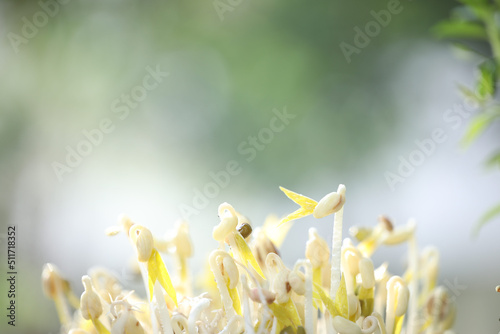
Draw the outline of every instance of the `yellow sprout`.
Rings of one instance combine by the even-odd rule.
[[[289,221],[298,219],[312,214],[315,208],[318,203],[315,201],[307,197],[289,190],[283,187],[279,188],[284,192],[286,196],[299,205],[300,205],[300,209],[297,210],[287,216],[280,221],[280,225],[284,224]]]

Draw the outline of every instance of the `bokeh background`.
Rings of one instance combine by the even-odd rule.
[[[72,0],[56,5],[58,11],[19,44],[12,43],[12,33],[22,36],[27,23],[45,9],[36,1],[0,1],[0,227],[3,234],[9,224],[18,226],[18,325],[14,331],[1,318],[1,333],[57,333],[58,325],[54,304],[43,297],[39,280],[43,263],[54,262],[66,275],[79,295],[82,290],[80,278],[91,266],[105,265],[128,279],[126,269],[133,252],[123,236],[110,239],[102,231],[113,224],[122,212],[159,234],[167,233],[182,216],[180,206],[191,205],[196,193],[212,181],[210,175],[226,168],[227,161],[236,160],[242,169],[200,211],[189,218],[196,255],[190,264],[196,273],[215,243],[209,236],[217,219],[217,206],[226,200],[258,226],[268,213],[285,214],[297,208],[278,189],[279,184],[318,199],[344,182],[347,187],[345,226],[374,225],[379,214],[387,214],[399,225],[414,217],[418,222],[419,246],[436,245],[441,251],[441,283],[457,281],[463,288],[457,293],[457,333],[497,333],[500,329],[500,295],[493,290],[500,282],[499,250],[500,220],[485,227],[476,239],[471,237],[473,227],[481,215],[500,200],[500,172],[485,169],[482,162],[497,148],[499,137],[497,123],[466,151],[459,144],[468,124],[467,118],[454,129],[443,117],[447,110],[464,103],[456,83],[472,84],[476,62],[433,37],[429,28],[448,15],[455,1],[400,1],[401,11],[348,62],[341,51],[340,42],[354,44],[355,27],[364,28],[373,18],[369,11],[387,9],[388,1],[248,1],[235,2],[219,1],[230,8],[220,16],[213,1],[117,1],[95,2]],[[400,160],[419,148],[414,141],[427,139],[440,127],[447,137],[404,181],[389,187],[385,172],[397,173]],[[311,218],[295,223],[281,251],[288,265],[303,256],[309,227],[316,227],[330,243],[331,219],[315,220]],[[67,149],[76,149],[85,138],[83,132],[98,128],[103,119],[109,119],[114,127],[76,166],[58,177],[53,162],[66,163]],[[249,162],[238,148],[269,125],[274,109],[287,112],[295,117]],[[114,102],[141,84],[149,69],[159,68],[169,74],[121,119]],[[405,262],[406,247],[379,250],[374,257],[376,265],[389,258],[391,271],[401,275]],[[5,243],[2,247],[2,310],[6,304],[5,281]]]

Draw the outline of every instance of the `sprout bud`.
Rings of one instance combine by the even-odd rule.
[[[311,228],[309,231],[309,239],[306,245],[306,257],[311,263],[314,268],[318,268],[323,266],[328,263],[330,255],[330,251],[328,245],[324,239],[319,236],[315,228]]]
[[[374,266],[372,261],[368,258],[364,257],[359,262],[359,268],[362,280],[362,284],[363,288],[368,289],[372,289],[375,285],[375,281]]]
[[[322,218],[334,213],[340,210],[343,206],[345,202],[345,196],[336,192],[332,192],[323,197],[319,202],[314,209],[313,214],[314,218]]]
[[[130,228],[130,237],[135,245],[139,262],[146,262],[150,259],[154,246],[154,239],[152,234],[150,230],[140,225],[135,225]]]
[[[406,312],[408,307],[408,303],[410,296],[409,290],[407,286],[401,286],[398,291],[397,304],[395,312],[396,317],[403,316]]]
[[[82,277],[82,282],[84,286],[85,290],[82,294],[80,300],[80,305],[81,303],[80,310],[82,315],[84,319],[89,320],[93,320],[97,319],[101,315],[103,311],[100,298],[93,288],[91,280],[89,276],[86,275]]]
[[[49,298],[53,299],[57,297],[62,291],[63,285],[63,281],[58,270],[56,266],[50,263],[44,265],[42,272],[42,286],[44,294]]]

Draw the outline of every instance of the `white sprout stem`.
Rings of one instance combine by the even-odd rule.
[[[297,266],[303,266],[305,270],[305,307],[304,311],[305,323],[305,329],[306,333],[316,333],[315,326],[314,316],[313,297],[313,291],[312,270],[312,266],[309,260],[303,260],[297,262]]]
[[[326,325],[326,330],[327,334],[337,334],[337,333],[333,326],[332,319],[332,315],[327,311],[324,318]]]
[[[196,334],[198,333],[197,329],[196,322],[200,317],[202,313],[205,309],[209,307],[210,303],[210,300],[206,298],[203,298],[192,308],[189,314],[188,321],[188,333],[192,334]]]
[[[403,280],[398,276],[394,276],[390,278],[387,284],[387,293],[386,316],[386,330],[388,334],[393,334],[394,330],[395,323],[396,317],[396,305],[400,289],[404,284]]]
[[[254,283],[257,289],[257,290],[262,307],[266,312],[261,312],[262,317],[257,333],[262,334],[260,333],[264,333],[264,331],[267,321],[272,315],[272,313],[269,308],[267,304],[266,299],[262,290],[262,288],[260,284],[253,274],[240,262],[236,260],[234,260],[235,263],[243,269]],[[270,332],[273,333],[273,331]]]
[[[211,253],[209,260],[209,263],[212,271],[219,291],[226,315],[228,320],[232,318],[237,314],[233,306],[233,302],[231,298],[228,290],[223,276],[219,268],[217,261],[218,257],[230,256],[229,254],[220,250],[216,250]]]
[[[162,288],[159,282],[160,281],[156,281],[153,288],[153,293],[155,297],[156,305],[159,312],[159,320],[162,331],[165,334],[171,334],[173,333],[170,316],[163,292],[162,293]]]
[[[413,235],[409,241],[409,260],[410,270],[412,274],[412,279],[409,284],[410,293],[409,308],[408,317],[407,334],[418,334],[418,297],[417,299],[418,293],[418,250],[415,236]]]
[[[331,280],[330,295],[332,299],[335,300],[335,296],[338,289],[340,285],[341,275],[341,257],[342,235],[343,211],[343,206],[339,211],[335,213],[333,230],[332,243],[332,253],[331,276]]]
[[[65,299],[64,298],[63,294],[58,292],[56,296],[54,298],[54,304],[55,302],[57,312],[63,328],[65,329],[63,330],[69,331],[71,327],[71,314]],[[62,291],[60,290],[58,289],[58,291]]]
[[[141,271],[141,275],[144,283],[147,296],[147,300],[150,301],[151,299],[150,293],[149,290],[149,285],[148,283],[149,281],[147,268],[145,263],[143,263],[139,262],[139,267]],[[151,319],[152,329],[153,334],[159,334],[159,331],[156,316],[154,303],[153,302],[149,302]]]
[[[278,331],[278,322],[276,317],[274,317],[273,321],[273,325],[271,331],[271,333],[278,334],[279,334]],[[260,334],[260,332],[258,333]]]
[[[243,310],[245,322],[245,333],[250,334],[255,334],[254,329],[252,325],[252,316],[249,302],[248,289],[247,279],[245,275],[243,273],[240,277],[242,288]]]
[[[227,324],[219,334],[228,334],[241,333],[243,329],[241,325],[242,320],[244,319],[242,317],[238,315],[234,315],[228,322]]]

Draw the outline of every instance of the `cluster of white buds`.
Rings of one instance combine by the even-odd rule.
[[[65,333],[76,334],[286,334],[422,334],[452,334],[451,329],[456,310],[446,290],[437,286],[438,280],[439,257],[436,248],[427,248],[419,252],[415,238],[415,225],[412,221],[402,226],[395,226],[386,216],[380,216],[374,227],[352,229],[353,240],[342,237],[342,228],[346,188],[340,184],[337,191],[327,194],[319,202],[281,187],[281,190],[301,207],[281,220],[275,218],[274,223],[253,229],[248,218],[238,212],[229,203],[222,203],[218,209],[219,220],[212,233],[219,246],[209,254],[207,273],[200,275],[195,288],[190,279],[187,260],[194,254],[187,222],[180,221],[161,238],[157,238],[147,227],[134,223],[128,216],[121,216],[117,225],[105,231],[109,235],[125,233],[135,250],[134,263],[144,282],[147,298],[126,289],[112,273],[102,268],[93,269],[81,279],[85,290],[75,303],[68,281],[64,280],[55,266],[48,264],[42,270],[42,284],[44,293],[55,302]],[[288,222],[312,214],[315,219],[335,215],[331,247],[315,228],[310,228],[303,259],[298,259],[292,268],[280,256],[279,248],[289,227],[282,229]],[[409,251],[409,267],[400,277],[390,273],[388,263],[374,265],[371,257],[378,247],[407,244]],[[175,279],[171,278],[162,256],[172,257],[177,266]],[[208,291],[196,296],[192,292],[200,289]],[[416,323],[420,316],[426,323]],[[70,312],[70,305],[79,312]]]

